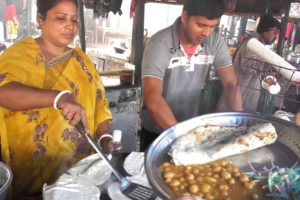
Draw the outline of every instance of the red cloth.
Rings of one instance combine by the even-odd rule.
[[[14,17],[17,18],[16,6],[13,4],[9,4],[11,5],[8,5],[5,11],[4,16],[5,21],[14,21],[13,19]]]
[[[285,38],[289,38],[289,37],[293,30],[293,23],[292,22],[288,22],[286,29]]]
[[[137,8],[137,0],[133,0],[131,1],[130,12],[130,18],[131,18],[135,17],[135,13]]]
[[[186,54],[190,57],[193,55],[198,46],[199,45],[188,46],[190,45],[185,45],[181,44]]]

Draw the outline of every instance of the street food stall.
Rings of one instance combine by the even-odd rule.
[[[139,112],[141,100],[141,63],[145,41],[145,31],[144,22],[146,5],[152,3],[176,5],[181,5],[185,0],[132,0],[136,7],[132,28],[132,35],[122,34],[127,42],[131,36],[130,55],[124,53],[127,49],[120,53],[120,48],[101,49],[86,47],[86,41],[93,42],[99,41],[110,44],[113,39],[106,35],[108,31],[114,32],[114,30],[95,27],[96,36],[91,32],[85,32],[84,9],[93,9],[94,4],[105,1],[78,0],[80,7],[80,30],[79,41],[81,48],[87,51],[104,81],[106,77],[119,77],[119,86],[111,85],[106,88],[110,107],[114,115],[111,130],[121,129],[123,133],[122,142],[124,146],[122,152],[115,152],[110,155],[102,155],[101,151],[82,160],[68,170],[53,184],[49,185],[45,184],[43,190],[43,199],[47,200],[64,199],[130,199],[122,185],[120,179],[125,178],[139,185],[147,186],[146,190],[154,193],[154,197],[144,199],[171,199],[189,193],[203,199],[263,199],[265,194],[270,195],[266,198],[271,200],[279,197],[283,199],[300,199],[300,170],[299,166],[300,156],[300,128],[292,122],[294,116],[288,117],[288,121],[271,115],[267,112],[263,113],[245,113],[239,112],[206,114],[177,124],[164,131],[149,148],[146,152],[139,152],[138,145]],[[235,16],[239,16],[239,29],[233,26],[225,27],[219,27],[219,31],[228,42],[233,51],[237,44],[245,37],[248,18],[255,19],[262,14],[271,13],[282,20],[283,31],[278,40],[276,52],[280,55],[286,54],[285,60],[295,67],[299,67],[298,47],[293,43],[286,52],[286,47],[285,36],[290,12],[291,4],[299,1],[273,0],[225,0],[227,7],[226,15],[232,17],[229,21],[232,26],[236,21]],[[257,66],[259,73],[266,73],[265,69],[261,69],[266,63],[247,62],[250,67]],[[207,160],[194,160],[193,154]],[[299,23],[299,18],[294,16],[293,21]],[[271,136],[270,142],[263,139],[267,136]],[[106,165],[106,157],[113,166]],[[284,94],[280,94],[280,99],[286,100]],[[268,130],[261,129],[267,123]],[[219,151],[223,154],[214,157]],[[293,94],[298,94],[298,87]],[[269,106],[273,109],[274,103],[265,107]],[[288,80],[287,84],[291,84],[292,80]],[[212,134],[204,137],[204,133]],[[292,38],[289,33],[288,40]],[[184,160],[184,165],[179,164]]]
[[[299,127],[285,120],[268,115],[260,114],[238,113],[219,113],[205,115],[180,123],[163,132],[159,138],[151,145],[147,152],[133,152],[124,154],[112,154],[111,163],[120,173],[131,181],[152,188],[158,199],[169,199],[187,192],[209,199],[222,195],[221,200],[231,194],[234,189],[229,185],[240,181],[242,185],[240,189],[241,193],[247,190],[248,197],[232,198],[235,199],[258,199],[262,198],[260,195],[268,194],[270,199],[279,195],[284,199],[298,199],[299,189],[293,187],[298,184],[298,178],[293,178],[299,176],[299,167],[297,163],[300,161],[299,144],[300,131]],[[211,174],[205,174],[202,178],[197,176],[201,171],[202,166],[200,165],[194,168],[189,166],[176,169],[174,165],[174,158],[171,150],[176,143],[182,138],[189,134],[201,134],[201,132],[193,132],[197,129],[207,129],[208,126],[217,127],[219,131],[209,131],[225,137],[226,138],[211,136],[216,140],[207,140],[212,142],[203,153],[210,158],[214,153],[209,149],[217,149],[222,147],[213,147],[219,142],[225,146],[233,147],[230,145],[225,145],[230,143],[223,129],[225,127],[232,130],[241,127],[245,128],[263,124],[270,123],[277,135],[272,137],[272,142],[264,144],[249,151],[242,150],[237,155],[227,154],[229,156],[221,157],[227,162],[233,165],[225,164],[223,165],[229,168],[224,168],[222,163],[215,163],[211,166],[217,165],[221,166],[220,170],[232,170],[231,174],[232,178],[228,178],[229,182],[224,185],[218,185],[218,194],[212,194],[208,192],[218,179],[223,183],[227,178],[224,171],[220,174],[214,169],[210,169],[210,163],[203,166]],[[286,22],[291,2],[283,1],[265,1],[264,3],[255,1],[228,1],[229,6],[227,14],[232,15],[246,15],[245,14],[258,16],[264,13],[271,13],[278,16],[282,16],[283,26],[286,26]],[[184,1],[157,1],[137,1],[137,8],[134,26],[136,30],[133,34],[131,62],[135,65],[135,79],[134,84],[140,87],[140,68],[142,52],[144,45],[143,31],[144,9],[145,3],[157,3],[180,4]],[[101,195],[99,199],[128,199],[124,193],[118,180],[115,176],[106,176],[100,185],[96,195]],[[253,192],[252,188],[257,177],[264,180],[267,188],[269,185],[269,190],[263,192],[256,190],[255,195],[248,194]],[[281,55],[284,48],[284,34],[281,34],[278,42],[277,53]],[[241,145],[247,146],[247,139],[242,137],[238,142]],[[241,39],[246,30],[239,29],[237,38]],[[238,173],[244,174],[246,181],[239,179]],[[281,182],[267,177],[270,176],[275,177],[274,173]],[[54,191],[54,187],[45,187],[45,191],[49,190]],[[239,21],[246,29],[245,19]],[[167,172],[171,168],[177,170],[172,174]],[[223,30],[225,38],[231,34]],[[183,155],[187,155],[188,149],[184,148]],[[101,162],[101,158],[96,156],[96,160]],[[196,159],[189,159],[188,162],[194,162]],[[257,134],[259,131],[255,129],[253,134]],[[178,173],[178,180],[175,180],[176,176],[176,172]],[[57,186],[60,187],[59,182],[64,180],[59,180]],[[190,144],[192,140],[187,140],[188,143]],[[229,131],[229,135],[235,131]],[[263,5],[259,8],[257,4]],[[84,170],[80,173],[86,174]],[[237,170],[235,175],[233,170]],[[293,60],[290,57],[288,61]],[[199,186],[196,185],[199,180]],[[92,161],[88,162],[88,166]],[[278,189],[279,186],[283,188]]]

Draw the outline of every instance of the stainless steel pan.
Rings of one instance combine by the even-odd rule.
[[[231,161],[245,171],[250,171],[250,167],[248,162],[250,162],[255,168],[260,169],[264,166],[271,165],[271,162],[281,167],[290,167],[298,161],[300,161],[300,128],[294,124],[272,116],[268,116],[259,114],[247,113],[232,112],[230,113],[219,113],[204,115],[182,122],[166,130],[154,141],[146,152],[145,161],[145,169],[150,183],[162,199],[170,199],[173,195],[161,177],[160,166],[164,161],[170,161],[171,157],[167,154],[170,148],[175,139],[175,132],[186,132],[196,127],[201,123],[208,121],[220,122],[235,125],[240,125],[258,123],[271,122],[275,127],[279,137],[275,143],[243,154],[227,157],[226,159]]]

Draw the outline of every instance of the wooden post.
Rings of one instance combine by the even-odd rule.
[[[291,2],[290,1],[286,1],[285,8],[285,12],[284,16],[281,21],[281,32],[280,32],[278,44],[277,49],[277,54],[281,56],[282,56],[284,47],[285,39],[285,35],[288,22],[289,17],[289,13],[291,5]]]
[[[85,52],[86,51],[85,34],[84,16],[84,11],[83,7],[84,7],[82,0],[77,0],[79,11],[79,31],[80,45],[81,49]]]
[[[265,0],[266,4],[265,9],[265,13],[263,14],[268,14],[269,12],[270,0]]]
[[[245,36],[245,32],[247,24],[248,18],[247,16],[242,16],[240,22],[239,30],[237,38],[237,42],[239,43],[243,41],[241,40],[244,40]]]
[[[131,63],[132,61],[135,66],[134,83],[134,85],[139,86],[141,85],[141,66],[144,48],[144,17],[145,5],[144,0],[137,0],[138,2],[136,13],[133,23],[132,38],[132,44]]]

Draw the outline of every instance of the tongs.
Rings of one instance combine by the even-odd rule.
[[[90,143],[93,148],[102,158],[112,171],[113,173],[119,181],[120,183],[120,189],[123,194],[129,198],[133,200],[153,200],[157,197],[156,196],[154,192],[153,189],[144,186],[139,184],[134,183],[130,181],[123,176],[115,169],[102,150],[101,146],[91,137],[91,135],[86,132],[83,125],[82,120],[75,125],[75,126],[79,132],[82,136],[87,138],[88,142]]]

